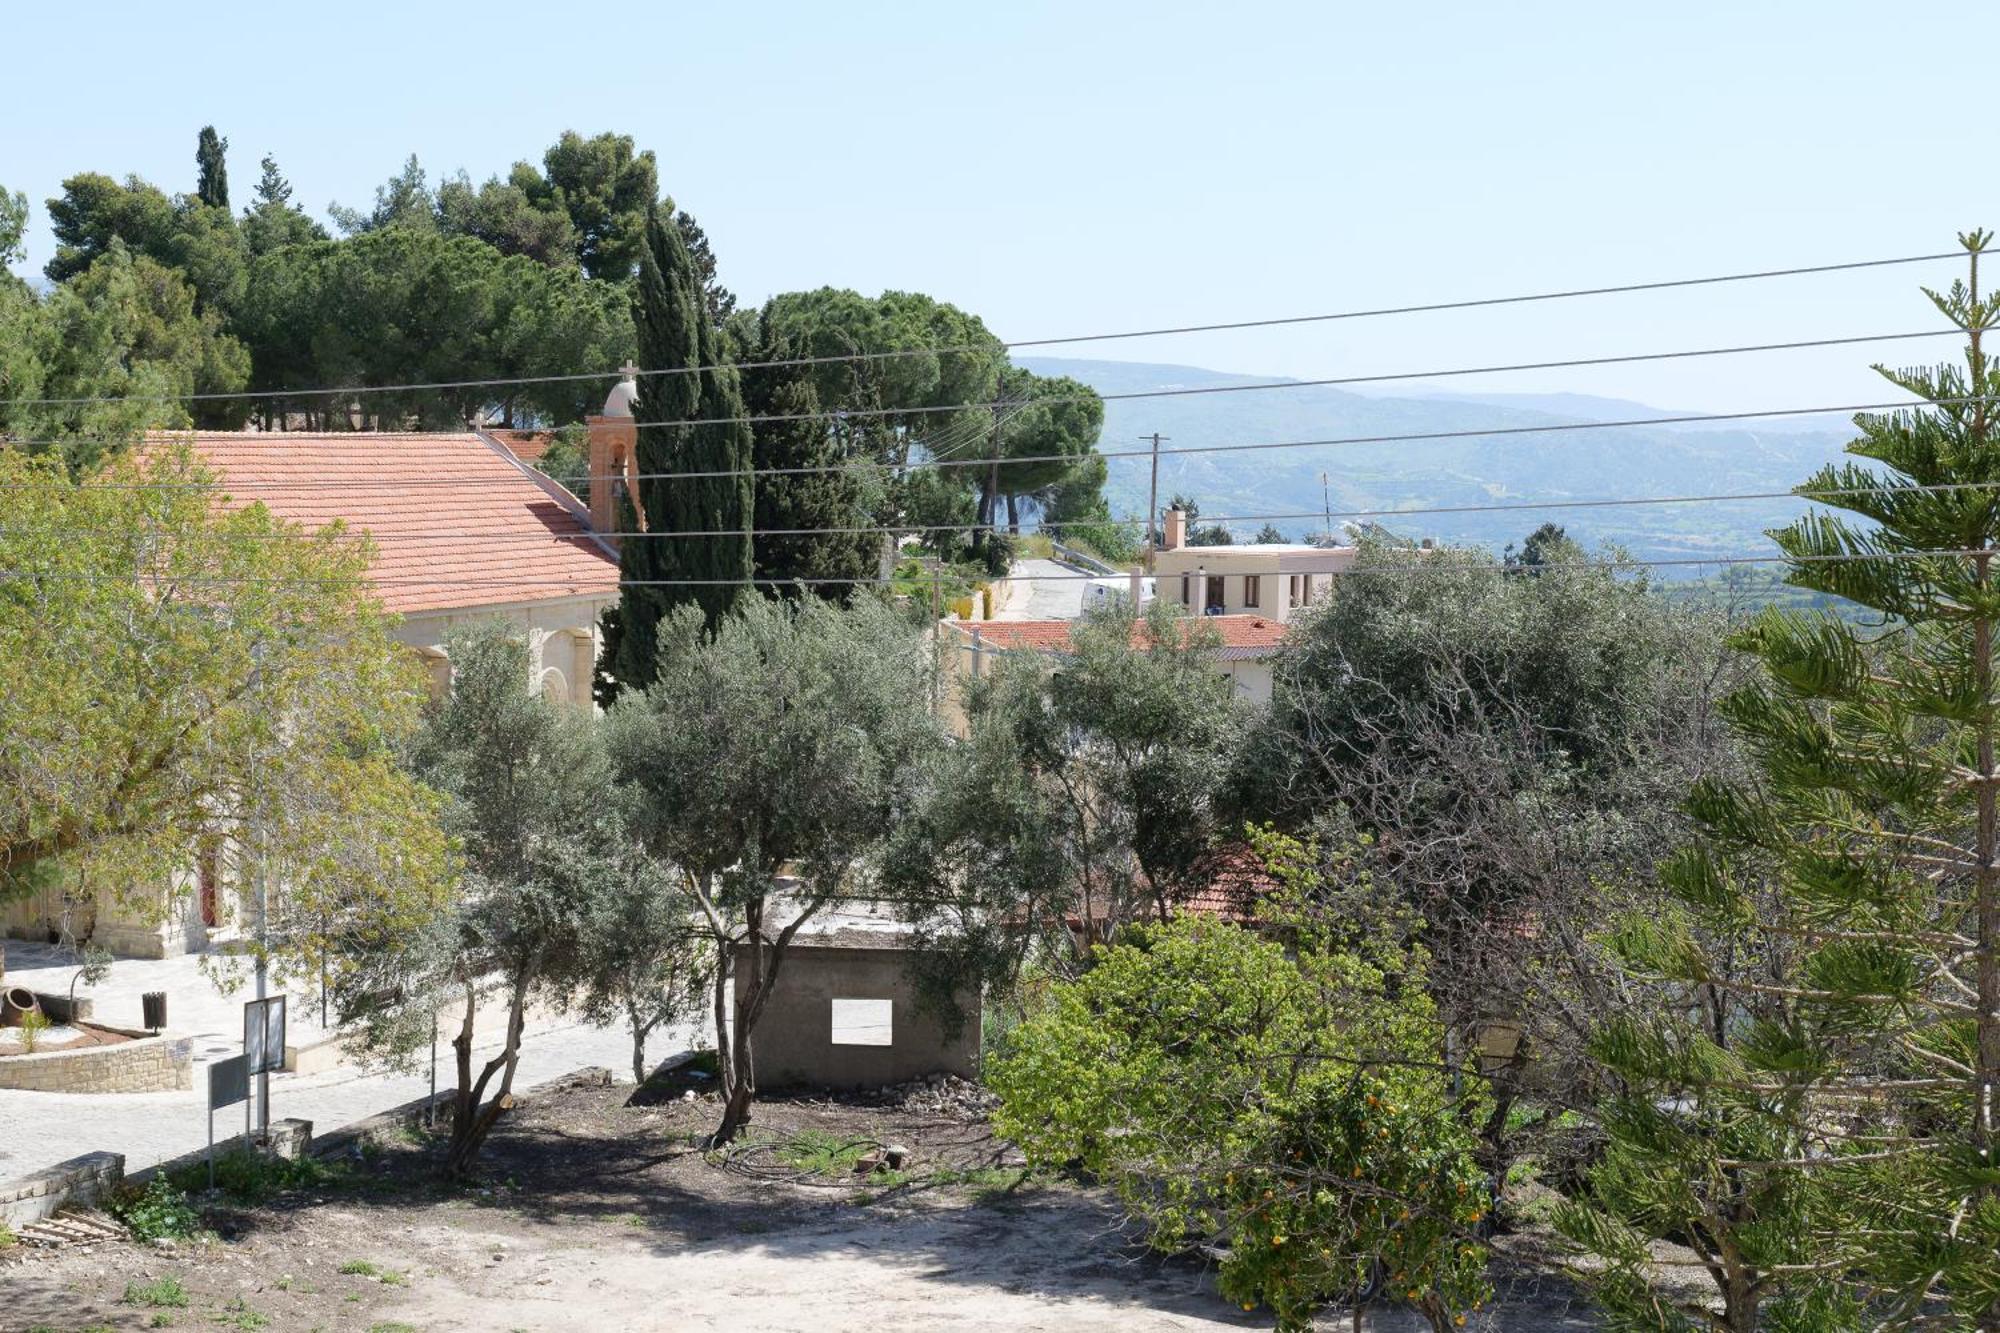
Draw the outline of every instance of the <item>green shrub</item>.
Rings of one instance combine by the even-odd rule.
[[[1443,1036],[1426,989],[1424,954],[1403,942],[1408,922],[1344,934],[1280,903],[1268,906],[1266,922],[1284,925],[1291,947],[1234,925],[1192,915],[1129,932],[1011,1034],[1006,1054],[989,1062],[989,1082],[1003,1100],[994,1124],[1041,1169],[1075,1165],[1112,1188],[1158,1249],[1219,1254],[1221,1291],[1247,1308],[1268,1305],[1282,1329],[1307,1329],[1316,1307],[1331,1299],[1364,1300],[1386,1279],[1390,1296],[1414,1304],[1434,1326],[1445,1329],[1486,1298],[1485,1249],[1476,1232],[1489,1198],[1467,1122],[1476,1123],[1484,1094],[1457,1101],[1440,1063]],[[1266,851],[1298,863],[1312,850],[1263,836]]]
[[[38,1008],[22,1013],[20,1020],[21,1047],[23,1052],[31,1054],[36,1051],[41,1034],[51,1026],[50,1020]]]
[[[190,1301],[181,1283],[173,1276],[164,1276],[149,1284],[127,1284],[121,1301],[128,1305],[162,1308],[186,1308]]]
[[[215,1162],[215,1187],[234,1202],[256,1205],[286,1191],[324,1188],[341,1181],[348,1173],[346,1168],[308,1157],[293,1160],[239,1147],[218,1157]],[[206,1188],[209,1176],[206,1162],[178,1169],[169,1176],[176,1187],[191,1194]]]
[[[785,1141],[774,1151],[777,1159],[795,1170],[824,1175],[851,1173],[857,1162],[874,1147],[872,1141],[836,1135],[822,1130],[806,1129]]]
[[[124,1191],[109,1204],[108,1211],[125,1225],[135,1238],[142,1241],[165,1238],[181,1238],[194,1234],[201,1220],[184,1191],[163,1175],[156,1175],[142,1188]]]
[[[1061,538],[1065,545],[1094,555],[1110,564],[1119,565],[1127,564],[1139,558],[1144,549],[1134,526],[1104,519],[1091,522],[1066,524],[1062,529]]]
[[[1225,1182],[1224,1205],[1232,1219],[1231,1254],[1222,1285],[1225,1294],[1241,1300],[1265,1300],[1282,1314],[1295,1303],[1304,1318],[1320,1297],[1353,1297],[1380,1282],[1387,1295],[1441,1316],[1476,1307],[1487,1296],[1484,1249],[1473,1237],[1488,1204],[1486,1178],[1475,1157],[1477,1140],[1448,1104],[1431,1098],[1405,1104],[1406,1080],[1366,1073],[1319,1083],[1280,1117],[1262,1163]]]
[[[269,1317],[248,1307],[241,1295],[213,1317],[213,1323],[245,1330],[257,1330],[267,1327],[270,1322]]]

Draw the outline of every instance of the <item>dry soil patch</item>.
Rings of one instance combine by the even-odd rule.
[[[536,1094],[492,1140],[484,1186],[454,1191],[431,1182],[438,1145],[419,1136],[370,1155],[337,1189],[279,1198],[260,1208],[216,1211],[217,1240],[168,1250],[128,1244],[60,1255],[0,1257],[0,1330],[178,1327],[402,1333],[406,1330],[799,1330],[803,1333],[902,1333],[906,1330],[1173,1330],[1269,1327],[1269,1319],[1222,1302],[1200,1265],[1153,1255],[1134,1243],[1101,1197],[1063,1182],[1022,1180],[982,1120],[959,1112],[801,1100],[760,1104],[752,1135],[811,1148],[744,1152],[723,1166],[687,1150],[687,1139],[712,1126],[713,1102],[628,1105],[629,1088],[566,1086]],[[1514,1285],[1490,1329],[1587,1329],[1561,1285],[1536,1280]],[[912,1159],[902,1176],[858,1178],[836,1163],[876,1142],[909,1147]],[[144,1304],[164,1278],[179,1286],[187,1306]],[[1386,1311],[1376,1328],[1417,1327]]]

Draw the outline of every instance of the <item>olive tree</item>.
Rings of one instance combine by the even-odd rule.
[[[921,968],[927,996],[954,1019],[950,998],[968,972],[1003,983],[1032,951],[1065,973],[1085,965],[1090,948],[1132,921],[1162,918],[1197,885],[1199,861],[1224,829],[1217,801],[1244,716],[1217,662],[1218,637],[1212,626],[1158,602],[1141,619],[1118,607],[1095,609],[1073,624],[1066,651],[997,655],[969,690],[967,740],[941,753],[881,861],[884,885],[906,908],[926,947]]]
[[[1272,706],[1239,756],[1235,800],[1243,818],[1367,833],[1379,877],[1425,918],[1438,963],[1430,978],[1467,1074],[1477,1033],[1497,1020],[1522,1026],[1524,1039],[1510,1063],[1494,1069],[1496,1096],[1485,1132],[1496,1185],[1523,1140],[1570,1108],[1594,1103],[1601,1070],[1586,1048],[1600,1015],[1627,1001],[1603,942],[1590,929],[1623,906],[1641,910],[1663,898],[1650,870],[1687,827],[1678,802],[1695,779],[1739,763],[1718,703],[1738,673],[1713,610],[1670,601],[1542,533],[1532,570],[1471,550],[1420,551],[1371,541],[1328,598],[1296,623],[1275,666]]]
[[[847,610],[806,597],[793,602],[750,599],[706,629],[699,608],[681,607],[661,621],[654,683],[621,699],[607,717],[608,747],[619,774],[644,796],[637,826],[654,852],[681,869],[716,952],[713,991],[719,1063],[727,1104],[713,1141],[726,1143],[746,1122],[756,1086],[751,1037],[792,941],[813,917],[860,892],[861,862],[887,837],[925,755],[941,736],[929,712],[928,659],[921,638],[887,607],[867,600]],[[745,971],[732,1030],[724,1020],[739,954]]]
[[[391,1061],[408,1058],[432,1034],[441,1013],[456,1012],[453,1046],[457,1073],[446,1171],[455,1178],[468,1176],[491,1129],[512,1104],[511,1091],[532,999],[567,1004],[586,969],[587,924],[594,895],[626,873],[626,831],[594,720],[530,692],[527,642],[501,624],[482,622],[458,632],[448,642],[453,688],[432,710],[408,750],[410,769],[443,796],[442,821],[458,845],[456,882],[436,900],[434,912],[398,931],[360,930],[335,913],[330,946],[348,965],[334,993],[343,1024],[352,1024],[364,1048]],[[498,1049],[475,1070],[474,1052],[481,1004],[497,997],[506,1009]]]
[[[576,1006],[586,1019],[601,1025],[622,1021],[632,1037],[632,1066],[635,1083],[648,1078],[647,1043],[662,1026],[694,1019],[701,1013],[714,965],[714,951],[682,874],[636,843],[601,859],[582,912],[581,971]],[[621,793],[622,801],[633,801],[633,793]]]

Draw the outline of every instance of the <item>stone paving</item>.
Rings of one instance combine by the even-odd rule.
[[[207,1140],[206,1064],[242,1051],[242,1004],[251,992],[247,983],[224,995],[211,974],[240,961],[212,954],[163,960],[118,960],[104,982],[77,990],[95,1001],[94,1019],[116,1025],[139,1025],[141,993],[167,991],[169,1034],[193,1037],[195,1067],[192,1091],[95,1095],[0,1091],[0,1183],[91,1151],[123,1152],[128,1172],[201,1148]],[[271,1075],[271,1118],[295,1117],[313,1120],[316,1132],[325,1132],[422,1096],[430,1087],[428,1060],[414,1073],[389,1073],[345,1065],[313,1074]],[[597,1028],[560,1015],[529,1022],[514,1086],[522,1091],[584,1066],[604,1066],[630,1081],[630,1037],[620,1028]],[[66,993],[76,966],[53,947],[5,940],[7,983]],[[297,1046],[322,1038],[316,993],[288,993],[289,1044]],[[654,1062],[708,1039],[692,1028],[654,1033],[647,1047]],[[231,1107],[215,1115],[217,1138],[242,1132],[242,1107]],[[439,1049],[439,1087],[453,1082],[452,1051],[442,1040]],[[482,1032],[498,1036],[499,1024],[484,1024]],[[497,1041],[475,1049],[490,1056]]]

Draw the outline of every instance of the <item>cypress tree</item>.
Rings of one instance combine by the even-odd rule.
[[[806,593],[846,603],[861,584],[822,580],[862,580],[873,574],[883,538],[874,533],[823,531],[869,526],[871,497],[879,490],[818,413],[821,402],[810,366],[766,365],[744,372],[744,394],[750,415],[803,418],[757,422],[755,430],[755,560],[760,586],[771,595],[791,597]],[[784,339],[764,338],[752,359],[765,363],[790,359],[803,354]],[[792,471],[803,468],[840,469],[823,471]]]
[[[227,139],[220,137],[212,125],[203,127],[199,133],[196,159],[198,168],[197,197],[203,205],[226,210],[230,207],[225,156],[228,145]]]
[[[1967,338],[1964,364],[1878,372],[1922,402],[1912,410],[1857,416],[1856,463],[1826,467],[1800,487],[1851,517],[1820,511],[1771,534],[1789,560],[1788,583],[1855,602],[1875,614],[1865,626],[1824,613],[1765,611],[1734,638],[1761,670],[1725,707],[1752,760],[1748,776],[1700,782],[1690,798],[1699,839],[1662,869],[1670,907],[1622,929],[1617,943],[1634,989],[1653,986],[1660,1002],[1607,1023],[1596,1051],[1623,1092],[1606,1110],[1612,1152],[1595,1192],[1606,1211],[1572,1209],[1567,1229],[1612,1261],[1628,1303],[1644,1307],[1640,1260],[1646,1235],[1691,1235],[1723,1291],[1729,1329],[1901,1327],[1933,1323],[2000,1331],[2000,818],[2000,712],[1994,662],[2000,615],[2000,442],[1995,433],[2000,377],[1982,342],[2000,318],[2000,300],[1979,294],[1979,259],[1990,233],[1961,236],[1971,275],[1928,298]]]
[[[634,302],[639,364],[646,372],[698,367],[694,374],[654,374],[644,379],[634,413],[638,427],[636,453],[639,499],[647,534],[622,540],[621,578],[660,586],[626,586],[621,599],[614,662],[618,682],[641,687],[654,679],[658,621],[683,603],[698,604],[711,626],[753,586],[751,440],[736,369],[723,362],[719,333],[708,317],[705,295],[686,244],[675,224],[655,209],[649,213]],[[664,477],[657,474],[689,472],[731,475]],[[663,535],[677,532],[727,533],[694,537]]]

